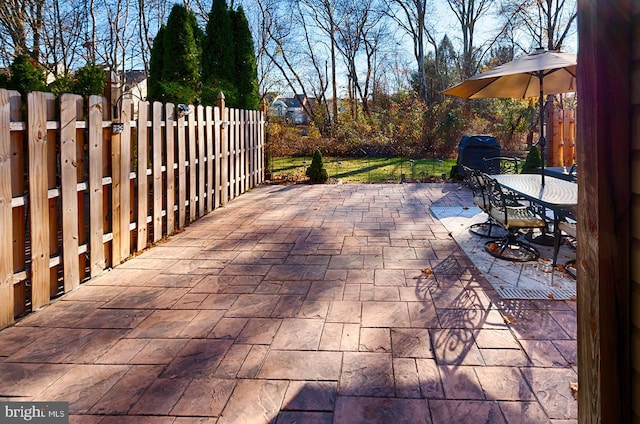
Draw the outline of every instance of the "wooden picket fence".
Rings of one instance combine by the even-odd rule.
[[[25,105],[18,92],[0,89],[0,328],[10,325],[16,318],[47,304],[51,299],[76,288],[83,282],[122,262],[135,253],[184,227],[262,182],[264,178],[264,115],[260,112],[226,108],[223,98],[216,107],[190,106],[183,111],[172,104],[139,102],[135,109],[131,99],[122,99],[119,124],[107,119],[111,106],[105,97],[91,96],[86,103],[81,96],[65,93],[58,102],[50,93],[29,93]]]
[[[549,154],[549,166],[565,166],[569,167],[576,162],[576,142],[575,109],[555,109],[553,112],[552,126],[549,130],[551,132]]]

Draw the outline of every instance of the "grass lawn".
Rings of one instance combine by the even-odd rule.
[[[406,181],[431,181],[435,178],[442,179],[443,174],[448,180],[451,168],[456,163],[456,159],[417,159],[413,161],[402,158],[340,158],[324,157],[324,164],[330,179],[347,183],[370,183],[401,182],[403,173]],[[278,181],[301,182],[307,180],[305,173],[311,162],[311,156],[307,157],[295,157],[273,158],[268,169],[272,171],[272,180]]]

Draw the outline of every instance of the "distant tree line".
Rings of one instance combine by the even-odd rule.
[[[147,100],[191,104],[215,104],[219,92],[224,92],[228,106],[245,109],[258,109],[260,101],[254,43],[246,16],[242,7],[228,7],[225,0],[214,0],[207,18],[205,31],[201,29],[194,11],[183,5],[176,4],[172,8],[166,23],[161,24],[150,49],[148,72],[148,95]],[[84,65],[74,70],[63,65],[65,61],[54,66],[44,66],[39,60],[42,53],[41,43],[35,35],[47,33],[34,22],[45,15],[44,10],[45,0],[20,0],[24,6],[34,6],[27,11],[36,11],[35,15],[23,14],[12,4],[3,2],[0,6],[0,35],[5,31],[13,36],[14,56],[10,65],[4,72],[0,72],[0,87],[15,89],[24,93],[32,91],[51,91],[57,94],[68,92],[86,95],[103,93],[109,70],[118,70],[108,65],[110,61],[101,61],[92,53],[83,58]],[[117,25],[114,20],[112,31],[119,29],[125,33],[113,39],[113,51],[119,51],[127,31],[125,27]],[[131,5],[118,3],[114,10],[128,13]],[[32,33],[22,33],[23,37],[19,37],[20,30],[31,24]],[[65,47],[61,39],[52,46],[56,50]],[[56,79],[47,85],[47,73]],[[97,12],[92,8],[91,16],[95,17]],[[53,12],[60,12],[56,3]],[[31,47],[26,43],[29,38],[33,43]]]
[[[313,100],[303,104],[313,124],[299,144],[318,143],[316,135],[339,151],[358,152],[369,151],[438,156],[451,154],[462,133],[485,132],[497,136],[503,146],[531,145],[536,136],[538,115],[528,100],[499,99],[466,101],[443,97],[442,90],[484,70],[491,68],[538,48],[566,50],[576,32],[576,0],[314,0],[229,0],[229,4],[216,0],[178,0],[182,11],[171,17],[175,0],[0,0],[0,68],[0,84],[18,85],[37,80],[25,73],[17,78],[11,67],[26,69],[30,65],[58,78],[50,90],[59,90],[77,81],[80,68],[87,67],[86,78],[96,74],[94,66],[102,67],[123,78],[126,70],[143,69],[150,76],[149,99],[187,103],[214,103],[220,90],[224,92],[230,106],[256,108],[255,92],[264,97],[300,95]],[[293,129],[280,145],[286,147],[296,133]],[[274,141],[286,131],[276,131],[270,140]],[[241,70],[257,66],[257,82],[252,71]],[[255,47],[248,42],[251,33]]]

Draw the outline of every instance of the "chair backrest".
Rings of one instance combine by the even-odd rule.
[[[474,195],[483,195],[484,191],[484,184],[482,179],[481,172],[475,169],[463,165],[462,167],[464,174],[464,181],[469,187],[472,191]]]
[[[487,174],[483,174],[482,176],[484,183],[484,192],[488,201],[492,211],[496,211],[504,212],[504,221],[506,224],[508,218],[507,213],[507,203],[506,196],[501,187],[499,183],[493,178]]]
[[[497,157],[484,158],[486,172],[491,175],[504,174],[519,174],[519,165],[520,159],[516,157],[495,156]]]

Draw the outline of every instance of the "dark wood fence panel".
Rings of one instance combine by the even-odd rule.
[[[143,101],[136,104],[129,98],[121,99],[120,111],[112,121],[108,113],[112,108],[102,96],[91,96],[87,99],[67,93],[57,101],[51,93],[28,93],[25,105],[19,92],[0,89],[0,253],[0,328],[10,325],[16,318],[49,303],[51,299],[77,288],[81,283],[124,261],[132,255],[200,218],[263,181],[264,117],[259,111],[228,111],[223,101],[217,106],[178,107]]]

